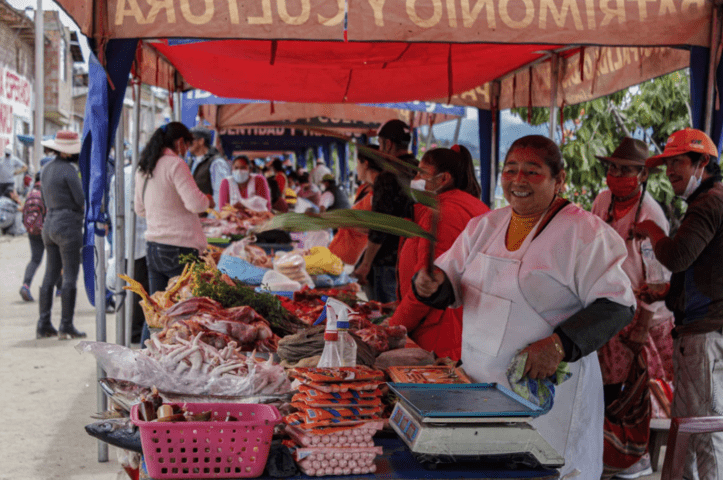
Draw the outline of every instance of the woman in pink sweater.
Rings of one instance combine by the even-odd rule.
[[[183,158],[193,137],[186,126],[178,122],[172,122],[157,129],[142,152],[136,174],[135,205],[135,213],[146,218],[147,258],[149,282],[149,294],[165,289],[170,278],[181,274],[184,266],[180,263],[179,256],[187,254],[198,254],[205,249],[207,243],[198,214],[205,211],[209,207],[210,201],[198,188]],[[145,325],[142,342],[150,336]]]

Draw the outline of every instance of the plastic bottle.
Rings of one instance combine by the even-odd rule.
[[[337,321],[338,339],[338,343],[340,351],[341,366],[350,367],[356,366],[357,350],[357,344],[348,332],[349,326],[349,321]]]
[[[317,367],[325,368],[329,368],[345,366],[356,366],[357,347],[355,341],[348,332],[349,327],[348,314],[350,308],[344,303],[331,298],[327,300],[326,309],[327,317],[325,334],[324,335],[325,343],[321,358]]]
[[[663,285],[667,282],[667,277],[665,269],[660,263],[655,256],[652,244],[648,238],[645,238],[641,243],[641,254],[645,268],[645,280],[647,284],[653,288]]]

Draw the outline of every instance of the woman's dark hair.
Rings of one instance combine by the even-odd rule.
[[[374,157],[373,153],[365,150],[366,149],[377,151],[379,150],[379,146],[375,145],[366,145],[364,149],[357,149],[357,160],[367,164],[367,168],[368,168],[377,172],[382,172],[383,169],[379,161]]]
[[[709,156],[709,161],[705,168],[706,173],[714,177],[721,177],[721,169],[717,158]],[[705,154],[698,152],[687,152],[686,155],[691,159],[691,164],[695,165],[700,162]]]
[[[300,178],[299,174],[295,171],[292,171],[287,174],[287,179],[296,183],[299,183]]]
[[[271,203],[274,204],[281,196],[281,192],[277,182],[274,178],[268,178],[267,181],[269,188]]]
[[[306,184],[310,183],[310,176],[308,172],[304,172],[303,174],[298,177],[298,183],[304,185],[302,184]]]
[[[246,166],[250,168],[251,163],[249,159],[246,155],[238,155],[233,158],[233,159],[231,163],[232,168],[234,163],[239,160],[245,162]]]
[[[433,167],[437,173],[449,173],[453,181],[451,188],[461,190],[477,198],[481,198],[481,187],[475,176],[473,160],[468,149],[460,145],[455,145],[452,149],[444,148],[438,148],[430,150],[423,155],[422,161],[427,163]]]
[[[183,138],[187,142],[193,141],[193,136],[185,125],[179,122],[171,122],[158,128],[153,134],[141,153],[138,165],[139,170],[151,177],[159,159],[163,154],[164,148],[174,149],[174,144],[179,138]]]
[[[284,172],[284,167],[282,161],[278,158],[277,158],[273,160],[272,164],[272,168],[277,172]]]
[[[546,137],[541,135],[530,135],[517,139],[510,147],[505,158],[505,163],[512,152],[517,149],[526,148],[531,148],[538,151],[541,157],[545,163],[550,169],[553,177],[556,177],[564,168],[564,163],[560,149],[553,141]]]

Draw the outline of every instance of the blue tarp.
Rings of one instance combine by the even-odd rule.
[[[229,98],[223,97],[219,97],[208,92],[200,90],[192,90],[182,94],[181,109],[182,122],[190,128],[196,125],[196,118],[199,106],[205,105],[241,104],[244,103],[270,103],[266,101]],[[364,106],[397,109],[463,116],[466,114],[465,107],[439,104],[430,102],[417,102],[382,103],[380,104],[360,104]]]
[[[97,223],[105,224],[109,218],[104,210],[104,197],[108,189],[107,168],[107,161],[119,120],[132,62],[135,56],[138,39],[129,40],[110,40],[106,47],[107,72],[92,52],[89,56],[89,87],[86,106],[82,145],[79,162],[86,205],[86,213],[84,234],[83,265],[86,293],[91,304],[95,306],[95,235],[105,236],[105,229],[96,226]]]

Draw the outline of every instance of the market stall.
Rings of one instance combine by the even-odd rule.
[[[666,52],[677,52],[681,45],[693,53],[688,57],[693,70],[693,124],[708,130],[717,141],[720,137],[721,111],[714,109],[714,85],[720,41],[720,8],[711,2],[627,2],[614,8],[605,2],[574,2],[559,6],[554,2],[478,2],[474,8],[465,3],[420,2],[394,5],[360,2],[326,1],[302,2],[301,11],[288,8],[285,2],[252,4],[205,2],[204,8],[171,2],[140,6],[137,2],[72,1],[59,2],[93,41],[98,57],[91,60],[91,82],[87,112],[97,121],[87,123],[81,160],[88,200],[86,245],[92,245],[94,234],[101,234],[105,214],[100,207],[105,184],[105,163],[131,63],[136,62],[135,76],[144,82],[162,85],[179,94],[191,86],[227,96],[310,102],[354,103],[425,99],[448,99],[471,92],[485,96],[491,110],[480,116],[480,135],[490,155],[484,159],[486,167],[494,165],[499,108],[504,97],[514,104],[537,104],[535,77],[549,84],[549,96],[541,102],[554,108],[566,101],[560,92],[583,84],[582,77],[592,78],[588,95],[603,94],[596,89],[599,70],[629,65],[627,78],[647,78],[643,69],[648,63],[642,49],[632,61],[634,49],[663,47]],[[576,69],[571,60],[577,54],[581,83],[561,81],[562,72]],[[528,72],[527,96],[517,85],[525,68]],[[178,32],[191,32],[198,40],[177,40]],[[503,97],[501,86],[512,84],[512,96]],[[482,168],[487,180],[483,185],[492,187],[490,168]],[[93,285],[92,268],[91,272],[86,285]],[[667,68],[682,63],[674,59]],[[538,69],[549,74],[534,76]],[[476,91],[480,83],[490,87]],[[662,73],[658,68],[650,76]]]

